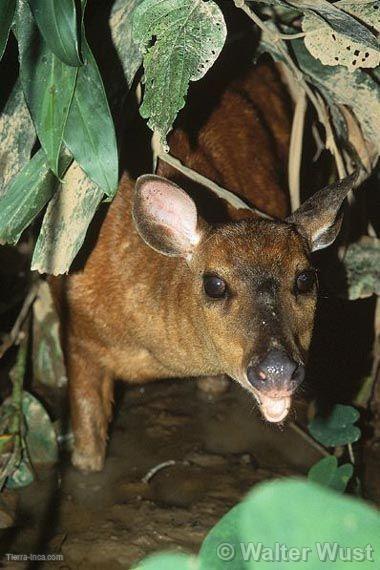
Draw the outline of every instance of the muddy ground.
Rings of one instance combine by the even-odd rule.
[[[83,475],[71,467],[66,456],[56,469],[39,473],[39,480],[16,493],[18,500],[16,526],[3,532],[0,547],[3,553],[63,554],[61,562],[29,563],[3,560],[3,568],[119,569],[129,567],[149,553],[168,549],[196,552],[209,529],[258,482],[284,475],[305,473],[310,466],[320,458],[320,454],[291,427],[281,430],[276,427],[264,424],[250,398],[237,386],[232,386],[228,392],[213,400],[198,391],[196,381],[186,380],[175,382],[164,382],[139,388],[123,389],[116,411],[105,469],[99,474]],[[156,466],[167,461],[173,462],[143,483],[143,478]]]

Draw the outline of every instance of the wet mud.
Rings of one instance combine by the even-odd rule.
[[[71,466],[67,456],[55,468],[38,473],[38,479],[31,485],[12,494],[17,497],[17,517],[14,527],[2,532],[0,546],[2,553],[62,554],[63,560],[54,562],[13,562],[3,558],[3,568],[126,569],[151,552],[166,550],[197,552],[203,539],[214,524],[256,484],[274,477],[304,474],[321,456],[291,425],[282,429],[263,422],[253,402],[243,390],[234,385],[223,395],[211,398],[199,391],[195,381],[184,380],[124,389],[116,410],[116,418],[112,426],[106,464],[102,473],[82,474]],[[298,413],[301,417],[304,412],[301,408]]]

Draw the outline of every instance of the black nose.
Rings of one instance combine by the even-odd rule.
[[[250,382],[255,388],[266,391],[275,390],[285,390],[291,392],[295,390],[299,384],[303,381],[305,373],[304,366],[297,363],[287,355],[284,351],[277,349],[272,349],[267,354],[265,358],[257,365],[248,365],[247,375]]]

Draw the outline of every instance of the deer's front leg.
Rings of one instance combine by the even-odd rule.
[[[106,448],[108,424],[111,417],[113,397],[113,379],[111,374],[103,369],[92,355],[82,345],[71,342],[67,357],[67,361],[69,381],[69,389],[72,427],[74,435],[74,448],[72,456],[73,465],[83,471],[99,471],[103,468]]]

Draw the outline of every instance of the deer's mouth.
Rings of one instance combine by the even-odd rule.
[[[284,420],[288,414],[291,406],[291,395],[287,392],[282,394],[277,392],[272,394],[260,392],[256,390],[253,390],[255,397],[258,402],[261,412],[267,421],[273,423],[278,423]]]

